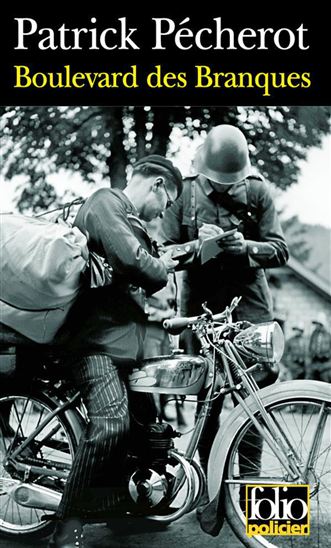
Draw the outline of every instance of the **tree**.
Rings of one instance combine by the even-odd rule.
[[[97,174],[115,186],[123,188],[126,180],[126,167],[145,154],[152,153],[166,154],[172,129],[176,126],[181,129],[182,134],[192,139],[199,134],[205,135],[210,127],[222,123],[233,123],[243,130],[248,140],[253,164],[268,179],[272,180],[281,189],[296,182],[299,170],[298,161],[304,159],[310,146],[320,146],[323,135],[329,132],[330,110],[326,107],[138,107],[70,107],[51,106],[47,107],[1,107],[0,112],[0,125],[3,135],[2,158],[2,176],[10,180],[17,175],[23,175],[28,179],[18,203],[20,210],[32,208],[35,212],[56,203],[56,193],[48,179],[49,175],[63,169],[80,173],[86,182],[94,182]]]

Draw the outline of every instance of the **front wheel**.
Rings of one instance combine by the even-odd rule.
[[[268,414],[278,426],[278,430],[284,444],[289,448],[288,454],[296,454],[296,460],[310,487],[310,536],[257,535],[249,537],[246,533],[246,484],[292,484],[296,482],[289,478],[288,467],[285,466],[285,459],[280,458],[280,452],[276,455],[258,433],[249,418],[235,438],[228,457],[224,488],[225,494],[225,513],[232,528],[245,545],[252,548],[265,547],[288,548],[328,548],[331,536],[331,514],[330,510],[331,490],[331,404],[322,398],[294,395],[275,402],[266,407]],[[267,428],[258,411],[255,416],[265,432]]]

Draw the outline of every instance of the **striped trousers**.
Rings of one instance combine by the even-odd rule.
[[[91,355],[80,358],[79,363],[73,364],[72,373],[75,386],[80,390],[84,404],[88,412],[89,422],[85,431],[82,435],[72,466],[57,513],[58,519],[67,519],[73,517],[88,518],[99,514],[102,515],[125,500],[127,489],[125,482],[125,466],[128,446],[130,421],[126,386],[116,367],[108,355]],[[153,421],[152,415],[154,411],[150,409],[150,417]],[[138,394],[134,396],[147,396],[144,394]],[[142,406],[145,411],[147,406]]]

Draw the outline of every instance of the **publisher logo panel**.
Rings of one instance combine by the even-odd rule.
[[[246,485],[246,532],[247,536],[252,537],[257,535],[270,536],[307,536],[310,534],[309,511],[309,485],[282,485]]]

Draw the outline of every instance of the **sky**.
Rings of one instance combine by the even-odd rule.
[[[301,173],[298,180],[298,184],[293,185],[291,188],[281,194],[277,199],[278,204],[285,207],[284,215],[289,216],[297,214],[299,218],[303,223],[314,224],[320,224],[331,228],[331,135],[324,139],[322,148],[311,148],[307,157],[307,161],[300,163]]]
[[[276,200],[277,206],[283,210],[285,218],[296,214],[303,223],[318,224],[331,228],[331,135],[324,138],[322,148],[311,148],[308,153],[307,160],[300,163],[301,171],[297,184],[293,185],[288,191],[280,193]],[[22,179],[17,178],[16,183],[0,180],[0,211],[9,211],[13,210],[17,185],[22,183]],[[177,156],[175,162],[182,170],[184,175],[189,173],[191,159],[197,145],[191,142],[183,143],[183,153]],[[96,188],[82,183],[80,177],[70,174],[70,188],[78,193],[78,195],[87,196]],[[50,177],[50,181],[54,183],[59,194],[69,184],[65,180],[64,174],[62,173],[57,176]]]

